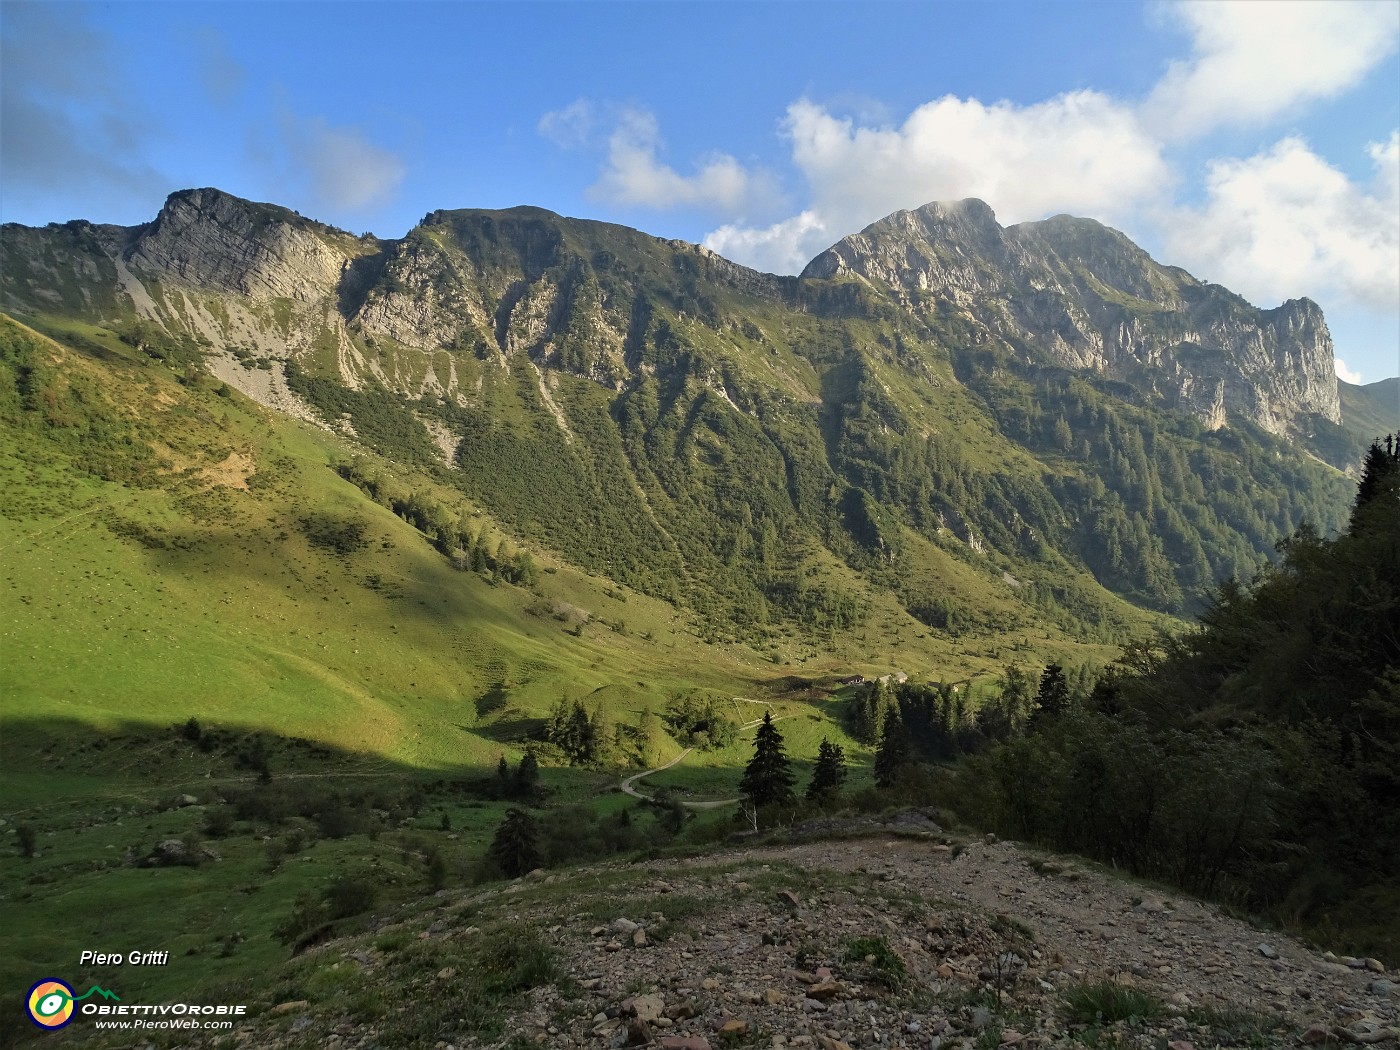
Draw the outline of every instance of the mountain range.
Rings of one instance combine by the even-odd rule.
[[[78,222],[3,229],[0,307],[60,340],[87,325],[180,370],[209,374],[259,403],[342,435],[348,449],[435,478],[490,514],[514,540],[690,612],[706,638],[773,648],[785,630],[828,638],[866,625],[876,595],[895,594],[901,615],[947,637],[1025,630],[1046,621],[1070,638],[1102,642],[1124,637],[1153,614],[1188,611],[1218,579],[1250,576],[1301,521],[1332,531],[1345,519],[1353,468],[1368,440],[1397,421],[1395,380],[1360,388],[1338,382],[1323,312],[1306,298],[1261,311],[1228,290],[1156,262],[1118,231],[1069,215],[1003,228],[980,200],[935,204],[889,216],[821,253],[797,278],[756,273],[698,246],[534,209],[434,211],[400,240],[350,234],[280,208],[204,189],[173,193],[153,222],[132,228]],[[474,538],[448,506],[422,507],[415,522],[446,552],[468,552]],[[372,493],[378,467],[359,463],[341,473]]]

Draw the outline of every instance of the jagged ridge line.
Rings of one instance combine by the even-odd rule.
[[[102,996],[105,999],[110,1000],[121,1001],[119,997],[114,992],[102,988],[94,983],[87,992],[80,996],[73,997],[73,1001],[79,1001],[87,998],[95,992]]]

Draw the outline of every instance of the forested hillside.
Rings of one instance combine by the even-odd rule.
[[[1076,703],[1047,670],[1037,703],[1026,703],[997,746],[961,763],[956,777],[964,813],[1017,837],[1096,857],[1199,893],[1214,894],[1331,943],[1340,939],[1357,951],[1394,957],[1400,948],[1400,624],[1400,448],[1394,435],[1370,448],[1347,529],[1332,540],[1304,527],[1279,543],[1281,561],[1245,586],[1231,580],[1220,588],[1195,629],[1135,650]]]

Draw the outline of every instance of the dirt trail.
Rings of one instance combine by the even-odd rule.
[[[618,918],[647,926],[672,897],[699,898],[711,906],[679,932],[657,923],[663,942],[638,951],[615,923],[598,937],[576,930],[562,941],[573,977],[596,983],[597,1009],[622,1004],[636,987],[651,987],[668,1008],[686,1002],[696,1009],[695,1020],[680,1019],[666,1031],[708,1037],[711,1048],[726,1018],[738,1018],[765,1038],[755,1046],[950,1049],[1110,1046],[1124,1050],[1201,1050],[1228,1046],[1293,1047],[1321,1042],[1395,1047],[1400,1024],[1400,987],[1394,974],[1367,970],[1366,961],[1325,956],[1282,934],[1254,928],[1210,904],[1139,884],[1078,862],[1006,843],[978,841],[954,848],[915,830],[920,814],[908,814],[899,834],[779,845],[646,866],[655,879]],[[1166,1009],[1156,1016],[1107,1025],[1096,1041],[1066,1010],[1066,992],[1098,981],[1141,992]],[[512,1030],[556,1047],[606,1047],[613,1032],[594,1015],[551,1033],[542,1010],[515,1017]],[[884,944],[906,974],[903,993],[880,985],[878,956],[852,954],[852,942],[869,954]],[[547,990],[536,998],[539,1007],[559,1005]]]
[[[693,748],[688,747],[670,761],[662,765],[631,776],[621,781],[620,787],[623,792],[633,797],[650,802],[654,796],[644,795],[633,787],[635,781],[672,767],[690,754]],[[682,801],[682,805],[693,810],[708,810],[724,807],[740,800],[730,799],[699,801]]]
[[[646,801],[653,801],[653,796],[642,794],[633,786],[636,781],[676,765],[695,749],[688,746],[676,757],[660,766],[629,776],[620,782],[620,789],[630,796]],[[682,801],[682,805],[693,810],[712,810],[737,803],[741,800],[737,798],[699,801]],[[740,731],[754,728],[761,723],[763,719],[757,719],[739,726]],[[781,716],[771,720],[776,722],[792,716]],[[735,700],[746,699],[736,697]]]

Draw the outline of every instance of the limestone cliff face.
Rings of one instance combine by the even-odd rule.
[[[965,200],[896,213],[841,241],[816,258],[804,271],[804,278],[854,278],[868,283],[926,320],[951,307],[979,330],[976,340],[997,339],[1062,367],[1091,370],[1162,396],[1212,427],[1224,425],[1232,414],[1282,436],[1300,431],[1310,415],[1340,423],[1332,344],[1320,309],[1309,300],[1292,300],[1273,310],[1259,310],[1225,288],[1201,283],[1182,270],[1158,264],[1123,235],[1096,222],[1064,216],[1003,228],[983,201]]]
[[[126,253],[125,262],[135,272],[209,291],[233,293],[255,299],[285,298],[301,302],[320,302],[335,291],[349,253],[333,242],[333,237],[349,238],[276,206],[252,204],[216,190],[205,189],[173,193],[154,222],[141,230]]]
[[[76,313],[106,323],[134,313],[205,342],[220,359],[218,373],[258,397],[267,376],[248,373],[248,352],[275,361],[312,356],[354,388],[371,379],[410,395],[469,396],[462,383],[480,384],[482,369],[511,370],[513,358],[527,357],[537,368],[571,372],[616,389],[648,370],[671,325],[700,325],[718,337],[724,330],[753,330],[755,314],[795,308],[825,315],[862,314],[895,304],[925,321],[937,337],[1003,346],[1026,358],[1118,379],[1216,428],[1243,417],[1280,436],[1303,433],[1311,415],[1335,422],[1341,418],[1329,335],[1319,307],[1302,299],[1263,312],[1227,290],[1157,263],[1123,235],[1092,220],[1064,216],[1003,228],[981,200],[939,203],[891,215],[817,256],[798,280],[757,273],[694,245],[662,240],[622,227],[562,218],[539,209],[434,211],[400,241],[353,236],[273,205],[252,203],[209,188],[174,193],[153,222],[133,229],[77,222],[40,229],[5,227],[0,305],[9,310]],[[951,315],[963,322],[955,338],[935,322]],[[789,370],[772,378],[790,387]]]

